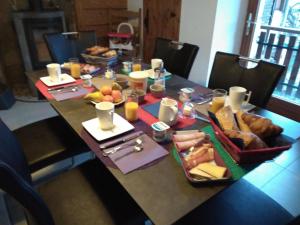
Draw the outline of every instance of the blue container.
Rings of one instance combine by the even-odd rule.
[[[0,84],[0,110],[9,109],[15,102],[15,98],[11,90],[5,85],[1,83]]]

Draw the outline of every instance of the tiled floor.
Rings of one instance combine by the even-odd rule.
[[[294,146],[289,150],[284,152],[273,161],[264,163],[252,171],[243,178],[257,187],[268,195],[276,201],[281,205],[294,216],[300,215],[300,148],[299,144]]]

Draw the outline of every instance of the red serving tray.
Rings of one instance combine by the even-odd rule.
[[[210,117],[209,119],[211,124],[215,132],[216,137],[217,137],[224,147],[225,149],[232,157],[237,163],[248,163],[259,162],[271,159],[278,155],[281,151],[288,150],[291,146],[291,144],[282,146],[264,148],[260,149],[252,149],[242,150],[231,141],[216,124]]]

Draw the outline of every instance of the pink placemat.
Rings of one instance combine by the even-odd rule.
[[[139,152],[137,152],[133,150],[133,146],[130,146],[121,150],[113,154],[109,155],[109,157],[120,170],[125,174],[142,167],[148,164],[169,154],[169,152],[162,147],[145,134],[139,137],[143,140],[143,150]],[[134,143],[135,140],[130,141]]]

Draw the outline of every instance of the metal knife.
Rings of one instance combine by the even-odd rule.
[[[134,133],[133,133],[121,138],[119,138],[115,140],[111,141],[107,143],[101,144],[99,146],[101,150],[117,145],[121,143],[124,143],[128,141],[136,138],[140,136],[145,132],[142,131],[138,131]]]

